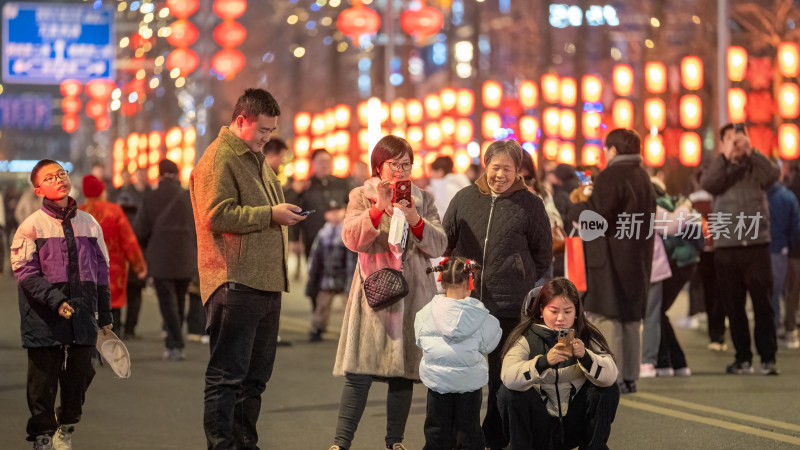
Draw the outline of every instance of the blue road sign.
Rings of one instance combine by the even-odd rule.
[[[3,5],[3,40],[2,45],[3,81],[7,83],[48,84],[59,84],[63,79],[73,78],[83,81],[95,78],[113,78],[116,48],[114,40],[114,10],[109,7],[94,9],[92,5],[69,4],[43,4],[10,2]]]

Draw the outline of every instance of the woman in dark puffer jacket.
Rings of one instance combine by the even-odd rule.
[[[502,425],[495,396],[501,384],[500,377],[501,362],[500,351],[508,334],[519,322],[522,302],[527,294],[548,269],[552,258],[552,241],[550,225],[542,200],[527,190],[523,179],[519,174],[523,151],[515,140],[493,142],[488,148],[484,156],[485,171],[474,184],[458,192],[451,202],[442,222],[449,241],[445,256],[463,256],[482,265],[483,270],[477,279],[471,296],[480,299],[493,316],[499,319],[503,333],[503,338],[495,351],[489,354],[489,394],[483,427],[488,448],[504,448],[507,442],[502,432]]]

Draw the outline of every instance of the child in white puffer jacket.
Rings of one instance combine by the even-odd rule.
[[[485,449],[484,435],[480,425],[480,411],[482,399],[482,387],[488,383],[488,365],[485,355],[495,349],[500,340],[502,332],[497,319],[491,315],[479,300],[468,296],[472,289],[472,275],[480,266],[460,257],[443,260],[440,265],[427,270],[442,272],[440,279],[446,293],[434,296],[433,300],[417,313],[415,323],[416,344],[424,351],[419,370],[421,382],[428,388],[427,411],[424,429],[426,440],[425,450],[458,448]]]

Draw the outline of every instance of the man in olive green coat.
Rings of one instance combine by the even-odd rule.
[[[198,262],[201,296],[205,307],[210,338],[210,358],[206,372],[204,424],[209,449],[256,448],[258,438],[256,425],[261,405],[261,396],[270,377],[275,359],[282,291],[288,291],[286,269],[287,227],[304,219],[298,206],[285,203],[280,183],[260,151],[276,128],[280,109],[273,96],[263,89],[248,89],[237,101],[230,126],[222,128],[217,138],[206,150],[191,175],[190,188],[198,240]]]

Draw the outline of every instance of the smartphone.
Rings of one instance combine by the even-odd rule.
[[[563,328],[558,330],[558,343],[562,343],[566,346],[568,351],[572,354],[572,349],[571,342],[574,336],[574,330],[572,329]]]
[[[587,170],[588,171],[577,171],[575,172],[577,176],[580,181],[581,185],[592,185],[591,172]]]
[[[734,123],[733,125],[733,129],[735,133],[740,133],[745,134],[745,124],[743,123]]]
[[[406,206],[410,206],[412,202],[411,197],[411,180],[402,180],[394,183],[394,191],[392,203],[398,203],[402,200],[406,200],[407,202]]]
[[[297,212],[292,210],[292,212],[300,216],[307,216],[317,211],[313,210],[309,210]]]

